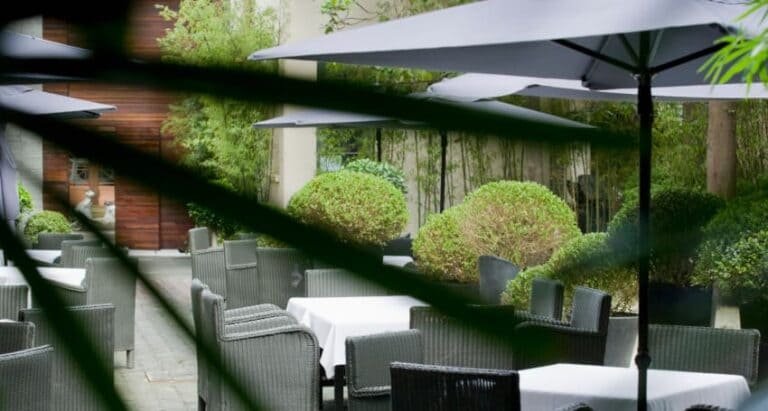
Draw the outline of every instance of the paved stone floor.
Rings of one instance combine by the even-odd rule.
[[[166,411],[189,411],[197,409],[195,349],[191,341],[186,338],[180,328],[176,327],[171,318],[151,297],[145,288],[140,285],[137,287],[136,312],[136,339],[135,366],[132,370],[125,367],[125,355],[119,352],[115,357],[115,382],[120,392],[133,410]],[[142,264],[143,269],[162,291],[170,297],[174,305],[180,308],[186,319],[191,322],[191,307],[189,299],[189,291],[191,275],[188,260],[184,264],[177,261],[171,264]],[[332,389],[327,387],[324,391],[324,411],[333,411]]]

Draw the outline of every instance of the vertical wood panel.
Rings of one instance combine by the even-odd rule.
[[[44,85],[45,90],[84,99],[115,105],[118,111],[105,114],[101,118],[81,123],[99,130],[117,134],[121,141],[151,153],[168,158],[176,158],[176,154],[167,139],[161,137],[160,128],[167,114],[167,106],[174,99],[171,95],[137,87],[83,83]],[[183,246],[187,230],[191,225],[184,206],[166,199],[118,175],[115,182],[116,222],[116,239],[122,245],[139,249],[177,248]],[[177,8],[179,0],[136,0],[132,15],[131,32],[128,44],[132,52],[144,57],[155,58],[160,55],[156,40],[170,25],[158,15],[155,4],[166,4]],[[69,153],[44,143],[44,208],[56,209],[50,193],[58,191],[68,194]],[[43,38],[70,44],[79,44],[75,32],[65,23],[45,17],[43,25]]]

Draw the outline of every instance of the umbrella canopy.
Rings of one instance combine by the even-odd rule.
[[[579,80],[592,89],[636,87],[636,79],[626,73],[637,66],[641,32],[655,32],[645,57],[649,68],[667,64],[685,56],[692,57],[686,61],[657,73],[653,80],[655,86],[675,86],[700,84],[704,82],[703,75],[697,71],[708,54],[700,55],[695,54],[713,48],[714,41],[730,31],[739,30],[753,35],[762,29],[759,13],[735,26],[734,20],[747,10],[748,5],[704,0],[628,0],[624,1],[604,0],[573,1],[567,0],[487,0],[375,25],[341,31],[317,38],[255,52],[249,57],[255,60],[285,58],[331,61],[358,64],[417,67],[425,69],[504,74]],[[612,57],[621,67],[582,52],[586,50]]]
[[[24,86],[0,86],[0,106],[24,112],[28,114],[54,116],[60,118],[91,118],[98,117],[101,113],[116,110],[115,106],[103,104],[47,92]]]
[[[496,98],[509,95],[518,95],[579,100],[624,101],[636,101],[637,89],[631,88],[596,91],[585,88],[579,80],[571,80],[474,73],[469,73],[446,79],[429,86],[428,91],[436,94],[478,99]],[[654,99],[662,101],[694,101],[755,99],[768,99],[768,90],[760,85],[748,86],[744,84],[724,84],[715,86],[703,85],[654,88]]]
[[[90,57],[92,51],[85,49],[55,42],[32,36],[5,30],[0,30],[0,57],[21,58],[61,58],[82,59]],[[27,83],[36,83],[58,81],[68,81],[75,80],[74,78],[25,72],[26,73],[6,73],[4,82],[14,84]]]
[[[762,13],[753,13],[745,19],[735,23],[749,8],[748,2],[697,0],[582,0],[487,0],[365,27],[338,32],[316,39],[260,51],[251,55],[251,59],[290,58],[336,61],[348,63],[567,79],[581,81],[584,87],[595,90],[625,88],[637,88],[639,131],[638,298],[639,334],[636,362],[638,367],[638,410],[647,410],[647,370],[651,360],[648,349],[648,281],[650,246],[649,240],[652,116],[653,111],[652,86],[670,87],[707,84],[699,69],[709,56],[725,45],[716,41],[724,35],[735,32],[751,37],[761,32],[768,24],[762,18]]]
[[[376,128],[377,152],[377,158],[381,162],[381,128],[429,128],[428,124],[420,122],[407,121],[389,117],[320,109],[307,109],[286,115],[255,123],[254,128],[287,128],[310,127],[347,128]],[[411,96],[422,99],[442,102],[476,110],[501,115],[508,115],[518,119],[530,120],[557,126],[582,127],[592,127],[585,124],[529,109],[501,102],[489,100],[481,100],[475,101],[462,97],[454,97],[450,98],[427,92],[410,94]],[[448,139],[446,130],[440,130],[441,142],[440,187],[440,212],[445,209],[445,189]]]

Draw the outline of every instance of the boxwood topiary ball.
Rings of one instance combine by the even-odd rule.
[[[364,246],[380,246],[399,235],[404,229],[408,219],[407,207],[404,195],[393,185],[385,179],[369,174],[344,170],[321,174],[311,180],[290,199],[287,211],[304,223],[316,226],[335,233],[344,241]]]
[[[414,252],[420,270],[439,279],[470,283],[478,281],[477,259],[482,255],[495,255],[509,260],[522,269],[546,262],[552,254],[564,243],[580,234],[575,215],[565,202],[540,184],[528,182],[500,181],[484,185],[469,195],[461,205],[452,208],[438,216],[431,216],[420,230],[414,242]]]

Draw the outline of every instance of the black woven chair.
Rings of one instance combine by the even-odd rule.
[[[533,280],[530,299],[529,311],[517,311],[516,315],[522,319],[545,320],[549,319],[554,320],[560,320],[562,317],[564,286],[560,281],[541,278],[537,278]]]
[[[505,259],[489,255],[479,256],[478,262],[479,274],[479,287],[481,296],[486,303],[491,304],[499,304],[502,292],[506,289],[507,283],[516,277],[520,269],[511,262]]]
[[[521,409],[520,400],[519,377],[516,371],[464,368],[450,367],[394,362],[390,367],[392,387],[392,409],[400,411],[449,411],[470,410],[481,411],[500,410],[513,411]]]
[[[704,327],[651,324],[649,328],[649,349],[652,354],[651,368],[685,371],[742,375],[751,387],[757,383],[758,373],[758,358],[760,342],[760,334],[758,330],[744,329],[727,329]]]
[[[574,292],[571,317],[569,322],[538,320],[525,321],[516,327],[516,333],[523,342],[515,352],[515,364],[520,369],[565,362],[569,363],[603,365],[611,301],[611,296],[602,291],[584,287],[575,287]],[[529,344],[524,343],[526,341],[536,342]]]
[[[60,250],[63,241],[76,240],[83,240],[84,236],[78,233],[49,233],[39,233],[37,237],[37,241],[34,248],[44,250]]]

